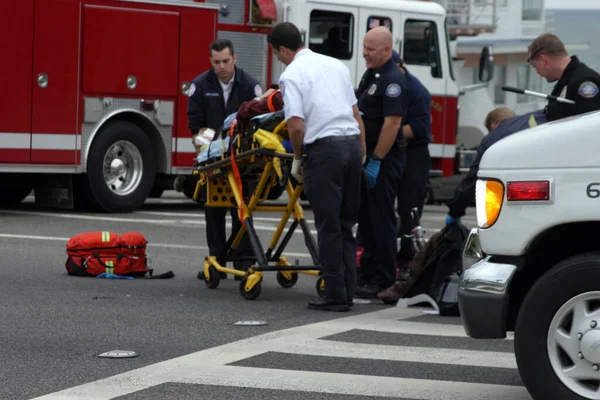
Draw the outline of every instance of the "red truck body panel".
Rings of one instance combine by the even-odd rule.
[[[7,0],[0,2],[0,35],[11,40],[0,41],[0,50],[10,61],[0,64],[0,85],[3,95],[0,99],[0,166],[13,165],[10,170],[19,172],[19,165],[23,165],[23,172],[34,166],[72,166],[74,171],[83,171],[85,154],[94,133],[93,122],[85,121],[85,99],[110,99],[135,113],[143,110],[142,101],[164,101],[173,105],[167,112],[167,123],[153,122],[160,131],[168,161],[167,170],[176,165],[189,168],[193,165],[193,154],[176,155],[178,144],[189,151],[191,136],[187,126],[187,97],[181,90],[182,82],[190,82],[198,75],[210,67],[209,45],[216,38],[217,6],[160,1],[114,0]],[[129,76],[135,76],[136,87],[127,87]],[[38,85],[40,74],[47,77],[47,85]],[[102,112],[102,106],[97,102],[97,112]]]

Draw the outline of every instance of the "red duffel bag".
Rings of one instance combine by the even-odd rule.
[[[148,258],[146,252],[148,242],[140,232],[129,232],[119,235],[114,232],[100,231],[80,233],[69,239],[66,247],[67,259],[65,266],[69,275],[84,276],[97,276],[104,273],[122,276],[137,276],[141,277],[148,273],[151,278],[169,278],[175,275],[171,272],[157,276],[152,276],[153,269],[148,268]]]

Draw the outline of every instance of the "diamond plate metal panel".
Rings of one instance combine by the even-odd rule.
[[[228,39],[232,41],[237,58],[237,66],[249,73],[256,78],[265,90],[267,86],[267,72],[268,68],[267,57],[269,49],[266,39],[266,34],[225,31],[218,31],[218,38]]]
[[[206,0],[205,3],[219,4],[221,7],[221,11],[219,12],[218,23],[229,24],[244,25],[245,21],[244,4],[245,0]]]
[[[171,157],[173,149],[172,140],[173,124],[165,125],[158,125],[154,110],[141,110],[140,103],[142,99],[108,98],[85,97],[84,100],[84,122],[82,126],[81,149],[81,165],[84,171],[86,170],[87,158],[87,148],[89,144],[102,125],[121,112],[132,111],[142,114],[148,118],[159,133],[166,151],[166,168],[164,172],[169,172],[171,164]],[[161,101],[159,110],[162,114],[166,112],[174,115],[174,101]]]

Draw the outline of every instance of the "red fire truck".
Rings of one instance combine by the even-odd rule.
[[[184,142],[190,142],[186,111],[188,86],[193,78],[210,67],[208,48],[217,35],[218,5],[186,2],[119,0],[4,0],[0,2],[0,30],[2,55],[0,89],[0,202],[19,203],[34,187],[36,200],[62,207],[72,207],[78,204],[92,204],[106,211],[129,211],[139,208],[162,178],[182,173],[179,168],[184,167],[188,171],[194,155],[178,152]]]
[[[389,26],[394,37],[394,47],[400,52],[412,73],[419,77],[432,94],[433,142],[430,146],[433,168],[448,176],[454,174],[459,90],[454,79],[445,10],[439,4],[425,1],[381,0],[372,3],[360,0],[5,0],[0,3],[0,35],[11,39],[0,42],[4,62],[0,65],[2,97],[0,103],[0,203],[18,203],[34,189],[36,203],[68,208],[89,204],[108,212],[126,212],[138,209],[149,196],[159,196],[164,189],[175,188],[191,196],[191,171],[195,155],[187,125],[186,107],[189,84],[198,74],[211,67],[208,55],[209,44],[218,37],[231,39],[236,50],[238,65],[257,77],[264,87],[276,85],[283,66],[272,57],[265,39],[274,23],[281,20],[293,22],[302,29],[308,48],[341,59],[349,68],[356,87],[365,69],[361,43],[368,30],[377,25]]]

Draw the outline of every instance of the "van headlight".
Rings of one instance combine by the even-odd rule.
[[[500,181],[480,179],[476,184],[476,207],[477,223],[480,228],[490,228],[497,220],[501,211],[504,195],[504,186]]]

